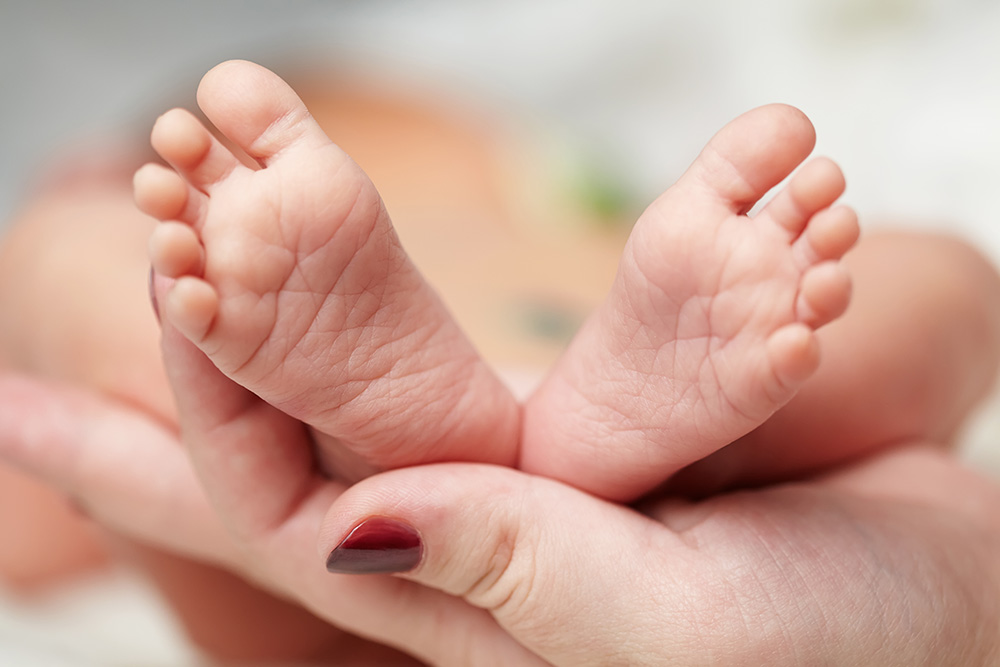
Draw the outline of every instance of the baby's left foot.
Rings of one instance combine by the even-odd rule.
[[[684,176],[643,214],[632,233],[609,298],[584,326],[559,364],[526,406],[521,465],[527,471],[554,477],[590,492],[618,500],[634,499],[688,464],[710,454],[753,429],[789,400],[819,364],[814,329],[837,317],[847,308],[850,280],[838,261],[858,237],[857,219],[848,207],[830,207],[844,191],[843,175],[833,162],[819,158],[805,165],[758,215],[747,217],[749,209],[802,162],[814,147],[814,131],[808,120],[794,108],[775,105],[745,113],[717,134]]]

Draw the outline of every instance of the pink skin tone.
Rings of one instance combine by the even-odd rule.
[[[264,167],[256,171],[245,166],[188,113],[176,109],[158,119],[151,143],[176,171],[148,165],[135,176],[136,201],[145,212],[166,221],[151,238],[151,259],[157,274],[178,279],[162,299],[164,317],[200,346],[222,370],[283,410],[313,425],[319,442],[336,461],[345,447],[376,467],[393,467],[434,460],[475,460],[509,465],[515,462],[519,417],[516,402],[477,354],[403,251],[376,190],[357,166],[329,141],[290,88],[274,75],[248,63],[228,63],[207,74],[198,96],[202,107],[227,136]],[[254,105],[244,105],[245,91],[254,91]]]
[[[201,376],[186,399],[250,407],[232,412],[222,429],[188,422],[186,443],[219,515],[210,509],[178,442],[154,422],[123,405],[13,376],[0,381],[0,432],[5,433],[5,453],[79,498],[108,525],[173,549],[233,567],[312,608],[334,624],[386,642],[434,664],[545,664],[502,640],[501,628],[550,664],[660,664],[670,655],[680,664],[706,662],[800,664],[802,660],[843,664],[877,660],[879,664],[989,664],[995,659],[1000,579],[995,554],[1000,545],[1000,489],[921,442],[901,443],[896,450],[816,480],[733,494],[691,504],[667,497],[648,501],[641,512],[603,501],[551,480],[492,466],[441,463],[380,474],[348,489],[292,465],[276,470],[251,465],[262,477],[233,475],[236,456],[245,464],[272,458],[275,449],[292,445],[276,426],[288,417],[259,409],[182,338],[168,331],[165,344],[178,363]],[[421,557],[415,567],[395,578],[327,575],[319,565],[345,536],[374,517],[408,527],[420,537]],[[153,485],[121,472],[137,439],[149,444],[143,459],[164,483]],[[274,493],[269,505],[241,503],[249,488],[265,481]],[[457,596],[461,604],[410,587],[411,581]],[[319,534],[315,566],[302,559]],[[249,440],[241,435],[249,427],[265,437]]]
[[[388,473],[358,484],[344,495],[328,483],[317,484],[302,443],[309,441],[296,422],[228,381],[180,337],[165,338],[168,369],[180,403],[184,436],[203,478],[215,480],[215,504],[244,541],[267,544],[296,523],[298,506],[307,514],[332,501],[319,542],[333,567],[346,567],[337,553],[362,551],[363,570],[352,560],[344,572],[407,570],[403,577],[446,592],[484,611],[525,646],[553,664],[594,664],[671,655],[693,660],[776,657],[778,664],[808,655],[835,661],[876,654],[906,664],[956,640],[968,651],[950,652],[965,661],[994,654],[996,646],[976,644],[963,624],[943,624],[920,584],[928,567],[947,585],[984,574],[996,589],[996,567],[967,568],[939,550],[926,549],[924,568],[910,566],[907,559],[919,547],[963,538],[966,525],[997,532],[996,515],[981,509],[996,489],[920,447],[829,477],[801,490],[791,487],[693,505],[649,502],[646,518],[553,482],[491,467],[447,465]],[[577,374],[585,381],[624,377],[625,388],[649,381],[635,362],[619,363],[651,348],[634,346],[636,338],[653,339],[652,349],[664,353],[636,305],[626,310],[621,301],[647,302],[678,287],[672,271],[653,287],[648,269],[629,274],[630,255],[647,251],[641,236],[694,207],[708,223],[680,237],[700,258],[698,240],[719,248],[717,224],[751,236],[721,254],[722,269],[695,274],[695,284],[678,296],[683,304],[701,295],[703,279],[716,299],[745,287],[773,310],[754,323],[755,314],[685,319],[680,306],[667,330],[680,341],[723,338],[721,356],[703,355],[696,366],[741,366],[734,377],[746,379],[723,404],[721,433],[706,433],[703,422],[691,450],[664,462],[647,442],[636,448],[655,471],[629,490],[615,481],[616,472],[634,470],[635,461],[609,474],[617,496],[636,494],[757,426],[787,401],[818,365],[812,328],[830,321],[846,307],[847,281],[832,264],[854,242],[856,223],[847,209],[828,209],[844,187],[831,163],[813,162],[751,222],[741,214],[806,155],[811,147],[811,128],[777,144],[793,150],[756,153],[739,126],[789,127],[766,117],[790,112],[772,108],[748,114],[720,133],[682,182],[653,207],[653,223],[639,222],[612,296],[578,340],[548,382]],[[815,567],[822,572],[865,570],[870,559],[897,564],[884,585],[909,592],[896,599],[882,595],[859,617],[856,605],[838,606],[845,586],[839,577],[759,583],[760,598],[727,562],[735,558],[761,561],[745,569],[767,580],[765,562],[779,573]],[[711,628],[709,640],[693,645],[681,630],[698,615],[728,614],[727,588],[749,591],[737,614],[766,619],[761,600],[785,630],[775,636],[736,625],[696,621],[697,627]],[[224,302],[210,282],[195,277],[202,302],[174,292],[176,320],[184,336],[205,347],[188,317],[211,323]],[[934,611],[923,615],[918,636],[881,636],[870,646],[868,626],[883,623],[884,604]],[[778,269],[776,293],[767,292],[771,280],[756,277],[752,261],[724,262],[747,246],[784,258],[789,270]],[[701,603],[649,609],[649,591],[662,589],[662,600],[685,600],[678,592],[720,578],[729,584],[701,587]],[[892,530],[896,524],[912,527],[909,502],[936,504],[952,518],[924,524],[920,530]],[[567,600],[582,598],[558,591],[561,584],[600,602],[601,613],[567,621]],[[580,421],[578,408],[547,404],[545,385],[526,407],[529,416],[537,400],[555,423]],[[956,609],[992,626],[996,608],[981,599]],[[634,553],[605,588],[594,574],[623,553]],[[885,481],[901,474],[939,480],[918,490]],[[790,614],[782,600],[800,599],[803,585],[818,606]],[[582,539],[571,562],[583,564],[568,577],[560,547]],[[810,613],[824,615],[830,635],[811,633]],[[953,502],[947,488],[963,487],[980,500]],[[247,502],[265,474],[272,496]],[[638,656],[633,644],[622,654],[621,633],[642,637]],[[861,525],[885,538],[874,542],[853,537]],[[859,578],[854,602],[873,590],[871,579]],[[989,542],[966,541],[972,554],[989,555]],[[667,355],[668,367],[681,367],[688,354]],[[613,327],[632,314],[629,337]],[[527,449],[534,431],[528,417],[522,442]],[[663,633],[663,619],[675,619],[677,632]],[[262,435],[263,444],[239,436],[248,430]],[[817,565],[810,553],[823,553],[831,566]],[[692,561],[691,544],[706,544]],[[568,454],[570,475],[581,474]],[[720,277],[736,273],[735,286]],[[753,403],[762,388],[767,402]],[[233,474],[235,460],[247,475]],[[752,339],[741,348],[740,332]],[[538,592],[539,581],[554,589]]]
[[[1000,489],[924,443],[909,442],[895,451],[818,480],[720,496],[692,505],[668,498],[651,501],[639,512],[597,499],[555,482],[516,471],[465,464],[440,465],[387,472],[359,483],[338,499],[325,518],[318,554],[324,558],[349,532],[373,517],[407,527],[422,538],[422,560],[399,577],[454,594],[489,612],[503,628],[552,665],[824,664],[947,665],[993,664],[1000,654],[995,632],[999,621],[997,551],[1000,546]]]
[[[839,259],[854,243],[859,232],[855,215],[848,207],[831,207],[844,190],[844,179],[834,162],[820,158],[807,162],[757,215],[747,218],[746,212],[807,157],[815,141],[810,122],[795,109],[775,105],[747,112],[718,133],[681,179],[647,209],[633,229],[609,297],[584,326],[568,350],[526,406],[521,469],[560,480],[597,495],[619,501],[634,500],[684,466],[719,449],[759,425],[790,400],[818,367],[820,350],[814,330],[841,315],[847,306],[851,283]]]
[[[484,661],[500,659],[501,664],[533,664],[533,659],[498,629],[497,623],[534,651],[557,664],[586,664],[586,660],[638,659],[614,653],[621,647],[617,632],[627,632],[642,639],[638,646],[650,656],[665,650],[689,660],[707,659],[715,646],[730,646],[734,653],[713,658],[734,660],[785,654],[830,656],[831,647],[778,612],[775,619],[792,639],[800,629],[799,645],[761,644],[717,625],[719,635],[699,646],[663,646],[661,633],[647,634],[642,622],[656,616],[645,606],[630,603],[634,595],[647,596],[649,590],[672,584],[726,580],[730,572],[713,572],[710,565],[676,569],[687,560],[675,534],[706,541],[705,554],[715,554],[714,562],[727,554],[759,554],[762,564],[787,561],[790,570],[806,564],[786,554],[813,549],[827,554],[836,565],[866,562],[870,555],[884,558],[884,562],[898,562],[906,547],[926,554],[923,563],[945,589],[973,576],[990,584],[981,587],[985,592],[996,581],[988,560],[977,560],[985,551],[970,538],[967,528],[995,535],[995,517],[981,508],[996,506],[992,488],[939,455],[923,452],[887,457],[803,488],[805,492],[776,490],[736,497],[738,502],[728,502],[725,496],[703,504],[687,506],[676,501],[652,501],[644,508],[645,516],[596,500],[562,485],[512,471],[475,466],[441,466],[381,475],[340,496],[344,487],[315,475],[310,454],[310,438],[301,424],[246,393],[223,376],[167,324],[165,343],[181,408],[185,440],[219,516],[215,517],[171,435],[123,407],[23,381],[0,381],[0,395],[13,399],[0,404],[13,408],[0,414],[0,431],[12,435],[4,439],[6,452],[68,491],[85,499],[89,510],[113,526],[175,550],[234,568],[317,611],[323,618],[368,637],[374,637],[432,662],[443,664],[468,664],[470,654]],[[839,376],[842,365],[824,367],[803,387],[803,391],[788,407],[748,437],[704,460],[698,475],[684,473],[704,488],[740,484],[740,472],[732,473],[730,452],[742,452],[740,460],[750,463],[743,481],[752,481],[768,474],[781,476],[857,456],[921,433],[934,437],[950,433],[974,400],[982,394],[996,364],[996,318],[976,318],[977,306],[970,309],[955,294],[967,294],[978,304],[996,301],[996,276],[972,252],[933,240],[916,242],[917,252],[908,251],[905,247],[898,265],[938,268],[947,279],[933,284],[943,286],[936,298],[927,299],[926,315],[909,338],[905,329],[894,333],[892,351],[911,361],[919,345],[908,344],[930,331],[940,331],[940,340],[953,344],[938,349],[952,373],[920,375],[921,363],[908,381],[939,388],[938,397],[927,395],[928,405],[944,406],[914,423],[911,412],[889,406],[884,419],[868,419],[859,439],[841,443],[828,431],[830,448],[796,448],[797,416],[822,414],[808,406],[823,405],[824,388]],[[414,526],[421,540],[420,565],[405,577],[464,599],[463,604],[400,584],[358,583],[313,570],[302,558],[318,531],[323,559],[351,530],[372,516],[390,517],[404,525]],[[805,230],[790,243],[772,245],[780,253],[814,251],[817,255],[803,262],[799,280],[784,281],[781,290],[795,286],[790,326],[799,331],[820,325],[840,311],[839,300],[847,296],[842,275],[823,264],[822,255],[852,242],[853,216],[844,208],[821,209],[807,219]],[[787,206],[802,197],[814,203],[839,195],[838,178],[830,178],[830,162],[812,162],[770,205],[775,219],[788,221],[801,206]],[[528,403],[529,416],[533,405],[566,398],[560,392],[565,379],[596,371],[600,377],[617,368],[625,382],[635,381],[628,368],[637,351],[626,348],[622,355],[598,356],[598,364],[579,364],[584,354],[569,353],[543,390]],[[633,279],[624,268],[616,289],[580,339],[614,339],[614,313],[622,313],[622,283]],[[550,569],[560,574],[544,578],[557,587],[575,581],[593,581],[596,569],[612,589],[574,587],[574,595],[533,595],[516,604],[535,576]],[[122,463],[130,459],[128,444],[140,440],[151,443],[145,460],[165,484],[152,488],[122,474]],[[968,641],[960,628],[945,624],[925,636],[948,646],[964,646],[968,651],[955,650],[947,657],[974,662],[993,648]],[[556,432],[593,439],[593,425],[553,409],[550,421],[541,408],[535,408],[537,423],[547,423]],[[657,440],[676,426],[669,423],[645,430],[645,425],[618,433],[614,438],[658,454]],[[842,328],[820,331],[824,351],[845,349],[840,342],[853,339],[843,332],[868,330],[870,318],[856,319],[844,318]],[[567,601],[592,598],[619,610],[615,617],[623,628],[608,624],[607,613],[587,618],[561,606]],[[882,279],[871,269],[885,264],[886,257],[899,256],[899,243],[887,244],[887,253],[871,253],[872,262],[858,260],[861,292]],[[909,520],[904,507],[915,502],[918,507],[931,506],[949,520],[924,525]],[[887,538],[872,545],[869,555],[850,539],[850,527],[864,526]],[[967,562],[955,564],[927,546],[946,543],[970,546]],[[655,579],[646,582],[626,568],[610,579],[600,565],[609,561],[649,565],[642,573]],[[988,623],[990,607],[980,598],[979,606],[955,604],[953,618],[971,617]],[[662,532],[663,560],[673,574],[655,581],[660,555],[648,555],[648,539]],[[859,399],[840,403],[839,420],[851,422],[851,414],[865,415],[869,402]],[[746,547],[746,536],[766,527],[781,539],[767,540],[759,553]],[[566,452],[570,473],[586,479],[589,454],[578,457],[570,450]],[[888,656],[904,661],[928,648],[920,642],[911,642]],[[844,618],[842,587],[836,589],[837,596],[828,603],[829,619]],[[692,452],[661,462],[664,476],[696,455]],[[851,345],[853,354],[844,356],[856,366],[867,369],[866,349]],[[887,609],[919,601],[920,586],[907,589],[919,596],[911,599],[881,598]],[[735,227],[740,223],[748,223],[734,203],[721,224]],[[830,530],[803,532],[794,526],[805,516]],[[831,590],[822,578],[810,583],[816,600],[823,600]],[[613,481],[608,496],[634,494],[636,489]],[[871,312],[891,323],[898,320],[886,313],[898,298]],[[777,355],[780,360],[811,364],[809,354]],[[706,598],[702,610],[726,611],[722,600]],[[150,532],[150,515],[175,519]],[[915,490],[910,483],[899,489],[892,481],[904,478],[925,480]],[[432,628],[418,620],[430,614],[447,621]],[[665,618],[684,619],[683,609],[660,609]],[[961,331],[971,333],[962,341],[951,335],[955,322],[962,322]],[[845,524],[825,519],[833,508],[848,520]],[[777,587],[778,599],[773,611],[781,612],[786,587]],[[684,178],[695,182],[708,177],[695,168]],[[539,544],[530,538],[539,531],[555,541]],[[191,239],[186,224],[179,231],[189,253]],[[772,508],[799,506],[799,518]],[[708,453],[717,447],[711,437],[698,444]],[[851,650],[869,651],[863,641],[846,643]],[[954,305],[945,317],[950,327],[940,324],[943,305]],[[525,441],[543,434],[526,425]],[[884,522],[886,515],[905,528],[894,530]],[[350,447],[365,440],[364,435],[345,439]],[[203,261],[197,247],[188,268]],[[752,600],[739,610],[756,616]],[[912,580],[905,570],[896,570],[902,582]],[[752,350],[767,349],[767,342],[747,346]],[[913,289],[926,296],[934,293],[917,285]],[[252,443],[240,435],[248,432],[258,436]],[[635,317],[639,330],[652,324]],[[160,281],[161,298],[165,296],[168,281]],[[35,440],[18,449],[17,444],[29,436]],[[764,226],[774,221],[758,217],[753,220]],[[562,627],[554,642],[550,627]],[[816,267],[820,267],[818,277],[805,279]],[[468,643],[454,641],[455,634],[469,638]],[[85,465],[67,466],[66,461],[86,461]],[[760,334],[769,327],[750,328],[751,333]],[[809,170],[820,172],[820,178],[808,178]],[[656,221],[638,227],[656,230]],[[339,442],[332,444],[333,451],[345,451]],[[584,557],[567,558],[566,549]],[[888,380],[874,391],[893,387]],[[536,498],[538,502],[526,505],[523,498]],[[321,515],[333,504],[325,523]],[[511,555],[510,559],[490,556],[497,553]],[[261,498],[259,489],[268,488],[270,493]],[[363,450],[368,458],[378,447]],[[394,465],[391,456],[379,465]],[[777,332],[762,334],[766,342]],[[749,381],[760,380],[759,374],[751,374]],[[711,596],[714,589],[708,586],[704,596]],[[636,548],[633,561],[626,554]],[[510,547],[496,551],[493,544]],[[586,655],[573,652],[586,647]],[[642,408],[643,402],[625,408]],[[815,341],[800,348],[808,351]],[[489,421],[490,414],[475,421]],[[870,354],[882,359],[877,349]],[[72,423],[70,431],[60,427]],[[632,246],[646,247],[634,240]],[[231,531],[227,538],[223,525]]]
[[[162,315],[231,378],[282,411],[309,424],[335,473],[345,449],[377,470],[446,459],[512,464],[519,458],[521,467],[618,501],[638,497],[680,469],[752,430],[790,399],[819,364],[814,330],[845,311],[851,283],[838,261],[858,237],[857,219],[848,207],[831,207],[844,190],[844,179],[833,162],[819,158],[805,165],[759,214],[749,219],[745,212],[806,159],[815,141],[812,126],[799,111],[778,104],[751,111],[721,130],[678,183],[652,204],[636,225],[610,293],[527,407],[521,437],[516,404],[473,350],[404,253],[373,185],[353,162],[328,139],[290,88],[269,71],[246,62],[229,62],[208,73],[199,88],[199,104],[222,133],[261,166],[249,168],[187,112],[174,110],[158,119],[151,143],[174,171],[151,165],[136,174],[136,200],[144,211],[162,220],[150,244],[156,273],[173,280],[162,294]]]

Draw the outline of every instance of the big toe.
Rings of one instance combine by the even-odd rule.
[[[202,79],[197,96],[199,106],[218,129],[252,158],[266,164],[291,147],[301,145],[319,146],[331,143],[292,88],[273,72],[259,65],[246,61],[233,60],[225,62],[213,68]]]
[[[800,110],[784,104],[771,104],[746,112],[728,124],[714,136],[680,181],[686,186],[706,189],[725,204],[735,213],[745,213],[763,196],[792,172],[811,152],[815,144],[815,131],[811,122]]]

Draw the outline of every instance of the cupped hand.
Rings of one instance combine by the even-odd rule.
[[[297,602],[346,632],[336,644],[338,664],[413,664],[377,648],[375,644],[392,646],[431,664],[465,665],[467,656],[488,656],[487,664],[544,664],[502,631],[488,614],[458,599],[413,583],[387,577],[365,578],[331,576],[312,556],[322,516],[342,488],[316,475],[314,487],[279,520],[268,526],[258,525],[261,505],[235,503],[229,512],[213,504],[178,434],[143,411],[92,392],[27,376],[0,372],[0,458],[30,472],[63,493],[80,509],[109,529],[155,547],[220,566],[253,581],[274,594]],[[275,450],[277,444],[258,431],[259,451]],[[224,494],[235,487],[222,479],[217,490]],[[238,439],[220,440],[220,449],[239,444]],[[208,475],[222,472],[208,465]],[[259,496],[269,496],[262,487]]]
[[[415,567],[399,576],[452,594],[488,611],[513,637],[554,665],[996,665],[1000,622],[1000,489],[940,452],[914,444],[823,479],[725,495],[694,504],[663,498],[636,510],[604,502],[561,484],[507,469],[479,465],[447,464],[382,473],[357,484],[338,499],[325,520],[319,555],[344,572]]]
[[[443,464],[382,473],[348,489],[325,487],[322,499],[334,503],[323,519],[324,504],[302,502],[257,537],[235,538],[207,499],[176,435],[134,409],[79,391],[8,375],[0,380],[0,447],[5,458],[21,464],[65,491],[102,522],[151,543],[232,568],[304,604],[332,622],[390,643],[435,664],[533,664],[535,654],[554,664],[890,664],[980,665],[998,660],[1000,517],[1000,489],[942,453],[914,445],[821,479],[720,496],[694,504],[661,497],[636,510],[600,500],[555,482],[494,466]],[[323,561],[352,529],[374,517],[412,528],[421,542],[416,568],[397,577],[327,574]],[[408,556],[389,553],[390,569],[405,564]],[[378,566],[377,549],[359,559]],[[532,651],[522,653],[506,633]],[[320,554],[313,552],[318,530]]]

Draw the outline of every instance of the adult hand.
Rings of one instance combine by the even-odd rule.
[[[914,446],[812,482],[720,496],[693,505],[663,498],[637,511],[594,498],[560,484],[507,469],[479,465],[446,464],[383,473],[348,490],[316,474],[302,425],[276,414],[201,364],[205,359],[196,353],[179,366],[201,381],[185,401],[218,401],[206,414],[225,415],[217,424],[187,424],[197,436],[189,441],[204,486],[200,486],[176,434],[135,410],[79,392],[12,377],[0,381],[0,445],[5,456],[29,467],[75,497],[96,518],[141,539],[228,566],[303,604],[338,626],[397,647],[434,664],[534,664],[541,657],[555,664],[810,664],[987,664],[997,658],[999,490],[942,454]],[[390,569],[417,565],[398,578],[327,574],[321,559],[308,556],[318,533],[324,557],[360,524],[375,517],[402,525],[403,548],[389,549]],[[372,541],[380,532],[357,531],[333,561],[380,565]],[[412,527],[423,546],[419,550],[405,526]]]
[[[524,645],[555,665],[808,665],[987,665],[1000,660],[1000,489],[939,452],[913,445],[820,480],[724,495],[692,505],[663,498],[636,511],[599,500],[564,485],[511,470],[478,465],[446,464],[381,473],[356,485],[339,498],[326,518],[319,549],[336,570],[357,571],[415,568],[399,577],[453,594],[484,610]]]
[[[139,412],[77,391],[10,376],[0,379],[0,443],[5,457],[20,462],[76,498],[90,513],[119,530],[181,552],[250,573],[273,588],[304,601],[330,621],[391,638],[393,644],[438,664],[531,664],[532,658],[503,641],[488,621],[463,606],[482,608],[518,640],[554,664],[695,664],[719,661],[729,664],[988,664],[998,656],[998,488],[938,452],[916,448],[902,450],[814,482],[722,496],[693,505],[663,498],[637,511],[598,500],[555,482],[488,465],[446,464],[384,473],[360,483],[338,498],[341,488],[324,492],[335,502],[324,523],[319,546],[324,557],[365,518],[380,517],[412,526],[422,541],[422,558],[415,569],[397,578],[327,575],[320,560],[307,562],[324,503],[302,503],[256,539],[233,541],[207,502],[176,436]],[[466,600],[453,604],[409,582],[418,582]]]
[[[141,410],[77,388],[13,374],[0,374],[0,457],[32,473],[66,494],[78,507],[106,527],[146,543],[235,571],[278,595],[294,599],[339,628],[400,649],[433,664],[466,665],[468,656],[486,656],[488,664],[542,664],[501,630],[488,615],[465,602],[409,582],[390,578],[333,577],[324,570],[322,562],[311,559],[322,515],[341,489],[330,482],[317,482],[315,502],[304,502],[268,528],[236,538],[225,523],[251,523],[256,516],[250,507],[236,507],[237,518],[215,512],[177,434]],[[355,664],[399,664],[362,642],[338,642],[338,663],[350,651]],[[276,444],[261,437],[262,452]]]

